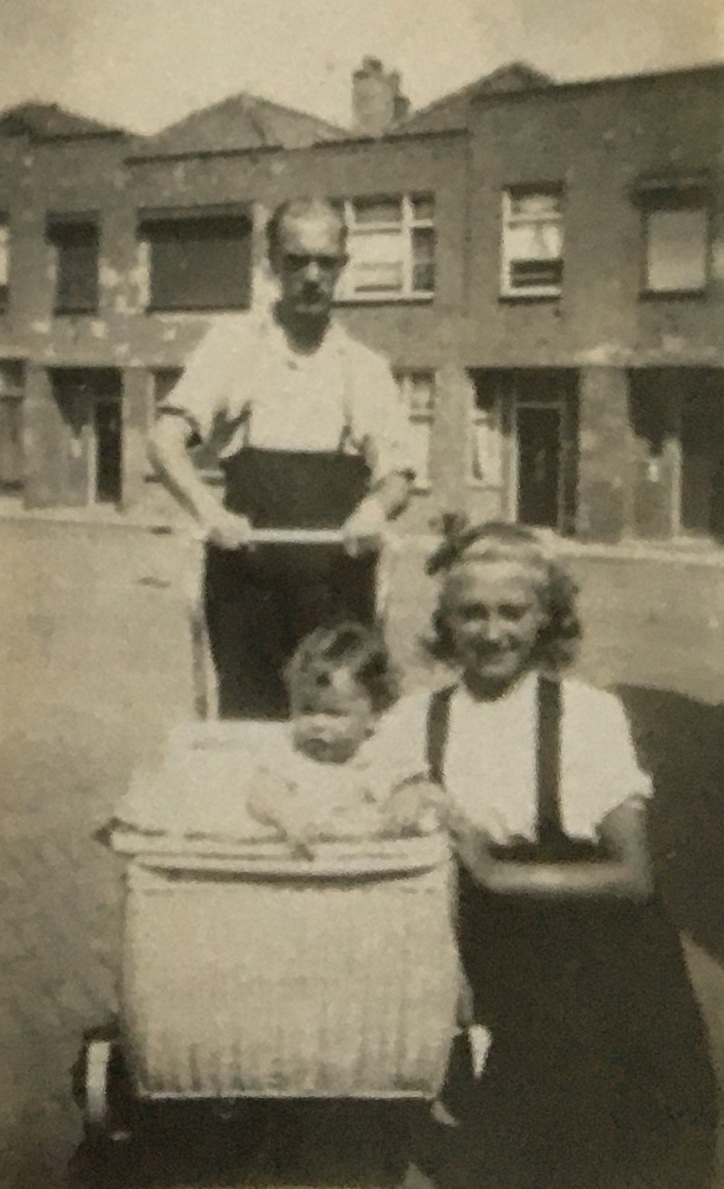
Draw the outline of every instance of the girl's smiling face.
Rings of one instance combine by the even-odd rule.
[[[496,696],[503,692],[531,667],[533,655],[545,617],[537,587],[535,573],[525,564],[511,560],[471,559],[457,566],[449,575],[443,597],[443,616],[452,641],[455,657],[471,690],[485,696]]]
[[[293,741],[296,748],[313,760],[324,763],[344,763],[355,755],[370,732],[373,721],[373,710],[369,696],[347,670],[339,669],[319,674],[316,683],[304,682],[303,688],[290,690]]]

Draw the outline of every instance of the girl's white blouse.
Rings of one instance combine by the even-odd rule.
[[[518,838],[534,840],[536,820],[536,730],[537,724],[536,675],[528,675],[504,697],[494,702],[478,702],[460,685],[451,697],[448,739],[444,759],[444,782],[449,795],[472,822],[487,830],[499,844]],[[601,822],[611,810],[633,796],[650,796],[651,780],[638,764],[626,715],[618,698],[572,677],[562,681],[561,755],[560,797],[564,830],[572,838],[595,839]],[[429,690],[403,698],[386,716],[371,744],[379,762],[404,772],[425,768]]]

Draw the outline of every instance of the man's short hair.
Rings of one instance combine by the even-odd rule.
[[[285,219],[295,220],[302,219],[308,216],[317,219],[328,219],[337,223],[340,231],[340,240],[342,248],[346,245],[348,230],[342,210],[327,199],[316,197],[303,197],[286,200],[277,206],[268,220],[266,228],[268,255],[271,257],[279,246],[281,229]]]

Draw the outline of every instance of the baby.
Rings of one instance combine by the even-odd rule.
[[[269,771],[257,773],[257,786],[247,799],[247,810],[262,824],[275,827],[297,853],[313,859],[315,842],[348,837],[401,837],[428,833],[439,827],[442,790],[430,780],[427,772],[395,770],[395,757],[387,756],[383,765],[368,761],[365,744],[373,736],[376,722],[398,697],[397,677],[380,635],[353,622],[315,631],[301,642],[285,672],[291,711],[291,743],[299,762],[294,780],[283,779]],[[472,994],[461,969],[457,1013],[460,1038],[469,1055],[462,1058],[476,1078],[483,1070],[490,1041],[489,1031],[474,1019]],[[438,1122],[456,1125],[454,1104],[446,1103],[442,1097],[434,1106]],[[452,1058],[454,1065],[461,1056],[457,1047]]]
[[[380,634],[351,621],[331,628],[319,628],[301,642],[285,671],[291,711],[289,742],[297,758],[292,767],[280,753],[277,764],[260,768],[253,774],[246,809],[262,824],[275,826],[297,851],[311,856],[314,841],[362,837],[400,836],[432,832],[437,825],[434,807],[439,792],[423,772],[394,772],[392,764],[371,764],[365,745],[373,734],[378,718],[395,702],[398,693],[397,676]]]

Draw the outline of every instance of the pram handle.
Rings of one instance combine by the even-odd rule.
[[[250,545],[278,544],[283,545],[342,545],[344,540],[343,531],[336,529],[295,529],[291,528],[271,529],[253,529],[249,541]]]

